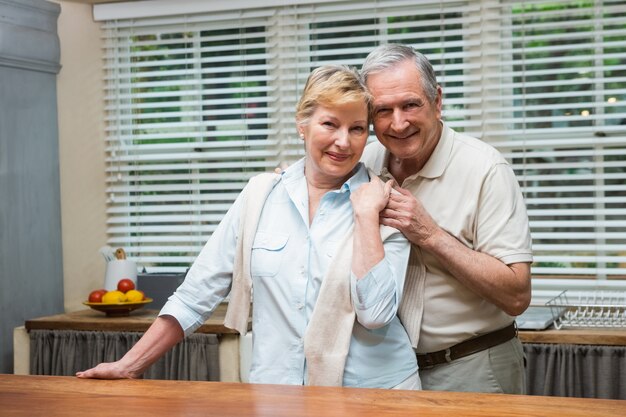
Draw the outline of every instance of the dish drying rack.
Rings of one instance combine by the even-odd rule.
[[[621,328],[626,327],[626,292],[622,291],[599,291],[571,292],[566,290],[546,303],[550,307],[554,321],[554,326],[557,330],[565,327],[570,328],[586,328],[590,327],[603,328]]]

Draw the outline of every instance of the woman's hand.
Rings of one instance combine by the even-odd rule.
[[[79,378],[111,379],[133,379],[138,378],[141,376],[133,373],[129,370],[118,361],[115,362],[101,363],[95,367],[84,371],[78,371],[75,375]]]
[[[379,214],[385,207],[388,203],[393,184],[393,180],[389,180],[387,183],[383,183],[378,177],[373,176],[369,183],[363,184],[355,191],[350,196],[355,216],[364,215],[376,215],[377,218]]]
[[[363,278],[367,272],[383,259],[385,254],[380,232],[379,214],[387,206],[392,187],[392,180],[384,184],[378,177],[373,176],[369,183],[363,184],[350,195],[354,214],[354,224],[352,270],[358,280]]]
[[[83,371],[77,372],[76,376],[80,378],[115,379],[129,379],[140,378],[144,371],[155,362],[176,344],[184,338],[184,332],[178,321],[173,317],[168,315],[164,315],[156,318],[150,327],[135,345],[119,360],[115,362],[102,363],[93,368]]]

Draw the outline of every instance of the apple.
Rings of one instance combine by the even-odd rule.
[[[94,303],[102,303],[102,299],[103,295],[108,291],[105,289],[100,289],[92,291],[89,295],[88,300],[88,301]]]
[[[119,279],[117,286],[117,290],[123,292],[121,293],[125,293],[131,290],[135,289],[135,285],[133,281],[131,279],[125,278],[120,280]]]

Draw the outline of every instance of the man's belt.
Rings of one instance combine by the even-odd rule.
[[[418,363],[420,369],[426,369],[431,368],[439,364],[447,363],[460,358],[485,350],[503,343],[517,336],[517,330],[514,321],[512,324],[504,328],[463,341],[446,349],[430,353],[420,354],[416,354]]]

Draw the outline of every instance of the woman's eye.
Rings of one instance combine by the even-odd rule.
[[[353,127],[352,130],[353,131],[356,133],[360,133],[359,134],[365,131],[365,129],[364,128],[360,126],[355,126],[357,127]]]

